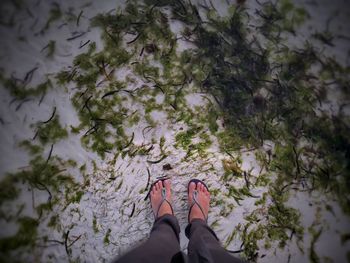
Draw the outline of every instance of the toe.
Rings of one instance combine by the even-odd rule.
[[[189,202],[192,202],[192,197],[194,189],[195,191],[196,185],[194,182],[191,182],[189,186],[189,190],[188,197]]]
[[[164,186],[167,191],[167,192],[171,190],[171,181],[168,179],[164,181]]]
[[[171,198],[171,181],[168,179],[164,181],[164,186],[166,190],[166,197],[169,201]]]
[[[159,192],[162,188],[162,183],[163,182],[159,181],[157,183],[157,189]]]
[[[206,195],[208,192],[208,191],[205,185],[203,185],[203,191]]]
[[[196,186],[197,185],[193,182],[191,182],[189,186],[189,192],[191,193],[195,190]]]
[[[199,192],[203,192],[203,184],[202,183],[198,183],[198,187],[197,187]]]

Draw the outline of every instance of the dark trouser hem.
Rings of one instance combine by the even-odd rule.
[[[174,215],[167,214],[160,217],[155,221],[148,240],[139,246],[130,251],[114,262],[117,263],[136,263],[140,262],[145,263],[164,263],[183,262],[182,254],[180,250],[179,237],[180,227],[176,218]]]
[[[198,263],[202,262],[209,263],[239,263],[244,262],[230,255],[221,245],[218,238],[212,229],[208,226],[204,220],[199,219],[195,219],[185,228],[185,233],[189,241],[188,248],[188,252],[189,262],[194,263]]]

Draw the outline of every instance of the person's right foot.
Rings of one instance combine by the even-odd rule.
[[[190,207],[194,202],[193,197],[193,195],[194,191],[197,190],[198,194],[197,195],[197,200],[198,204],[202,207],[203,213],[197,204],[194,204],[190,212],[189,217],[189,222],[190,224],[193,219],[203,219],[205,222],[208,216],[210,200],[210,194],[206,187],[201,183],[199,182],[197,183],[191,182],[189,186],[188,201]],[[196,189],[196,185],[197,185],[197,189]]]

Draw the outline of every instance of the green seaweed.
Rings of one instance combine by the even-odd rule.
[[[19,143],[19,146],[22,147],[28,151],[30,155],[39,155],[43,153],[43,147],[38,145],[33,144],[32,142],[28,140],[24,140]]]
[[[310,262],[315,263],[321,262],[320,261],[320,259],[315,250],[315,244],[318,240],[321,234],[323,229],[322,228],[317,231],[315,229],[311,228],[308,230],[311,232],[312,236],[310,247],[310,251],[309,256]]]
[[[245,217],[246,223],[235,228],[227,238],[225,244],[229,245],[235,237],[241,238],[243,254],[248,260],[257,260],[260,248],[270,249],[276,245],[283,249],[289,242],[300,241],[303,235],[299,212],[287,205],[290,189],[297,191],[302,188],[310,192],[317,190],[325,191],[328,196],[335,196],[346,213],[350,212],[348,196],[350,187],[349,173],[350,169],[348,119],[341,108],[331,116],[317,112],[317,108],[327,101],[330,82],[345,98],[349,98],[349,69],[321,53],[309,41],[298,48],[287,45],[286,38],[297,34],[297,29],[309,16],[306,11],[287,0],[260,3],[256,13],[256,30],[250,26],[251,19],[243,3],[232,5],[226,17],[222,17],[211,7],[193,4],[188,1],[146,0],[142,2],[129,0],[123,8],[93,17],[91,25],[100,28],[103,46],[97,50],[95,41],[85,47],[89,49],[74,58],[72,65],[56,74],[56,82],[72,92],[72,103],[77,112],[80,123],[71,128],[71,132],[81,137],[81,144],[104,159],[108,155],[114,157],[110,163],[114,165],[118,157],[146,155],[152,150],[152,146],[134,144],[135,130],[124,132],[125,124],[134,129],[146,122],[149,128],[155,128],[163,124],[152,118],[152,111],[161,111],[167,114],[168,120],[183,127],[175,136],[175,147],[186,152],[185,162],[207,158],[213,135],[218,139],[221,152],[231,156],[231,160],[223,160],[224,174],[221,178],[228,193],[222,196],[235,200],[238,205],[247,198],[258,198],[254,203],[259,208]],[[46,191],[49,200],[36,206],[36,211],[40,218],[59,202],[59,198],[65,197],[66,208],[70,203],[79,203],[85,191],[64,171],[67,167],[79,169],[74,161],[61,159],[57,156],[51,156],[54,143],[68,137],[68,132],[60,125],[59,116],[54,116],[47,122],[39,122],[32,126],[37,132],[34,142],[26,140],[19,143],[32,157],[28,169],[6,176],[0,183],[0,203],[13,200],[20,194],[20,183],[28,185],[36,191]],[[23,101],[46,93],[53,85],[49,79],[36,87],[27,86],[35,69],[22,80],[1,76],[1,81],[15,99]],[[240,158],[234,159],[241,150],[253,151],[262,168],[261,173],[242,187],[237,187],[236,182],[246,179],[246,172],[241,170]],[[186,95],[200,91],[207,100],[207,104],[193,109],[187,106]],[[228,216],[234,208],[213,189],[214,204],[220,207],[220,215]],[[171,154],[165,146],[165,137],[157,138],[152,137],[151,144],[159,144],[161,155],[155,160],[146,159],[150,163],[158,163]],[[59,4],[53,4],[42,34],[63,15]],[[312,36],[327,45],[332,46],[332,36],[327,30],[316,33]],[[310,260],[315,263],[320,260],[313,248],[321,233],[310,231],[313,236],[310,251]],[[130,69],[133,76],[128,76],[122,81],[114,74],[118,69]],[[180,22],[183,27],[180,33],[171,32],[169,20]],[[259,186],[269,188],[261,197],[253,196],[252,189]],[[84,178],[83,187],[89,186],[90,180],[84,164],[80,169]],[[192,48],[183,51],[179,48],[178,39],[191,43]],[[47,47],[47,56],[53,56],[56,42],[51,40]],[[75,21],[78,25],[82,10],[77,18],[70,9],[67,21]],[[52,145],[49,156],[43,156],[43,145]],[[93,214],[92,229],[98,234],[97,216]],[[145,111],[130,111],[130,104],[141,106]],[[107,229],[103,242],[108,246],[111,229]],[[59,219],[53,216],[49,219],[49,226],[54,227]],[[270,140],[275,146],[266,151],[262,146]],[[123,186],[123,178],[115,186],[117,192]],[[93,160],[94,173],[99,169]],[[145,83],[137,87],[139,78]],[[28,239],[22,244],[33,242]]]
[[[6,175],[0,182],[0,205],[1,205],[6,201],[13,200],[17,198],[20,192],[20,189],[15,185],[19,182],[19,178],[16,176],[10,175]]]
[[[52,40],[48,41],[50,42],[41,50],[43,51],[47,49],[46,53],[46,57],[51,58],[52,58],[55,52],[56,48],[56,41]]]
[[[39,96],[43,96],[48,90],[48,89],[52,88],[52,83],[49,79],[43,82],[35,87],[26,87],[26,80],[20,80],[12,78],[5,78],[1,75],[0,80],[3,84],[5,88],[9,90],[10,94],[15,98],[19,100],[23,100],[28,98],[32,96],[36,97]]]
[[[52,216],[51,216],[47,225],[49,227],[54,228],[56,227],[58,223],[59,217],[58,215],[54,215]]]
[[[97,219],[95,215],[93,215],[93,218],[92,225],[93,223],[92,227],[95,234],[97,234],[99,231],[97,224]]]
[[[44,124],[40,122],[36,124],[37,128],[37,136],[40,142],[44,145],[48,144],[49,143],[54,143],[64,138],[68,137],[68,133],[65,129],[61,127],[59,120],[59,116],[57,115],[49,122]]]
[[[175,137],[176,142],[175,147],[180,147],[184,149],[184,150],[188,150],[191,144],[192,144],[192,140],[200,129],[202,128],[200,127],[192,127],[194,128],[189,128],[188,130],[177,133]]]
[[[110,227],[107,231],[103,240],[104,244],[107,245],[110,243],[110,240],[109,240],[111,232],[111,231]]]
[[[28,246],[32,247],[35,245],[37,234],[37,228],[39,224],[39,223],[36,219],[29,217],[22,217],[17,220],[19,227],[16,234],[12,236],[8,237],[1,238],[0,241],[0,250],[4,253],[8,253],[13,250],[17,249],[24,246]]]
[[[62,17],[62,12],[60,7],[58,3],[53,3],[49,12],[49,16],[46,22],[44,27],[43,28],[40,32],[43,33],[49,29],[52,23],[58,20]]]

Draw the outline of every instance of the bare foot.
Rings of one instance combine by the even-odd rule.
[[[172,209],[168,202],[164,201],[162,204],[163,197],[162,199],[162,189],[165,188],[166,192],[166,198],[170,203],[171,201],[171,184],[169,179],[162,181],[158,181],[152,188],[150,195],[151,199],[151,204],[153,212],[156,217],[156,219],[161,216],[167,214],[173,214]]]
[[[196,188],[196,184],[192,181],[189,186],[189,191],[188,198],[189,206],[194,202],[193,197],[194,191],[197,190],[197,202],[199,203],[203,211],[203,213],[197,204],[194,204],[193,208],[191,210],[189,217],[189,222],[190,222],[194,219],[201,219],[206,221],[208,215],[209,209],[210,198],[210,194],[209,192],[203,184],[199,182],[197,184],[197,189]]]

